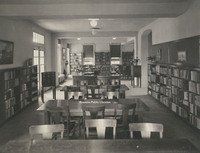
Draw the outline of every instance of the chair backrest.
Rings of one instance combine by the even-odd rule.
[[[106,91],[108,92],[104,92],[104,98],[107,99],[119,99],[119,91]]]
[[[121,110],[122,112],[121,118],[122,120],[122,125],[124,126],[128,126],[128,122],[133,122],[134,120],[135,115],[136,103],[132,103],[134,104],[123,105],[125,104],[117,104],[115,107],[114,114],[116,119],[119,115],[117,113],[118,110]],[[131,111],[131,116],[130,114]]]
[[[66,122],[66,119],[68,123],[69,121],[70,115],[69,106],[66,106],[62,108],[60,107],[49,107],[47,106],[46,108],[50,122],[50,124],[59,124],[65,120]]]
[[[97,132],[97,137],[100,138],[105,138],[105,135],[106,127],[113,127],[113,139],[115,139],[116,135],[116,119],[89,119],[85,121],[86,131],[86,138],[90,137],[89,136],[89,128],[95,127]]]
[[[33,141],[36,135],[42,135],[42,139],[51,139],[53,138],[53,134],[56,133],[60,133],[61,139],[63,139],[64,131],[64,124],[56,124],[52,125],[33,125],[29,127],[29,133],[32,141]]]
[[[84,99],[84,92],[68,92],[68,99]]]
[[[105,106],[99,105],[100,106],[96,105],[90,105],[86,106],[88,105],[84,105],[82,106],[83,116],[83,126],[85,127],[86,112],[90,112],[90,118],[93,119],[97,119],[98,117],[99,111],[101,114],[101,118],[104,118],[105,110]]]
[[[110,76],[97,76],[97,84],[100,85],[109,85],[110,83]]]
[[[94,99],[99,96],[100,86],[98,85],[88,85],[87,87],[86,85],[87,94],[87,98],[91,98]]]
[[[101,118],[104,118],[105,110],[105,106],[99,105],[100,106],[96,105],[83,105],[82,108],[83,114],[83,118],[87,117],[86,116],[86,111],[90,112],[91,119],[96,119],[98,117],[98,113],[101,112]]]
[[[163,139],[163,124],[155,123],[130,123],[129,125],[130,137],[133,138],[133,131],[140,131],[141,133],[142,138],[150,138],[151,136],[151,132],[158,132],[161,139],[162,137]]]

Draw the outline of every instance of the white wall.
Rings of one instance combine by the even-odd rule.
[[[0,65],[0,69],[3,69],[16,67],[23,66],[25,61],[29,58],[32,58],[33,56],[33,41],[32,43],[33,37],[33,31],[38,32],[45,35],[45,44],[46,42],[45,49],[46,53],[45,58],[46,69],[49,70],[51,70],[51,65],[48,63],[51,63],[51,34],[48,32],[28,22],[23,21],[19,20],[14,20],[0,19],[0,39],[14,42],[14,53],[13,64]]]
[[[200,1],[198,0],[191,0],[191,5],[187,11],[187,12],[182,15],[175,18],[161,18],[155,21],[149,25],[141,29],[138,34],[138,58],[143,59],[142,62],[142,66],[143,72],[147,72],[147,63],[145,59],[149,55],[145,53],[149,50],[145,50],[143,49],[147,47],[142,46],[148,44],[143,44],[144,37],[143,36],[144,32],[148,30],[152,30],[152,43],[155,44],[176,40],[193,36],[200,35]],[[142,87],[147,87],[147,75],[142,75]]]
[[[110,44],[114,43],[118,44],[122,42],[124,44],[126,44],[127,40],[126,38],[118,38],[115,40],[114,40],[111,38],[104,38],[100,37],[102,38],[81,38],[81,40],[77,41],[79,40],[73,39],[75,40],[69,39],[71,40],[67,39],[69,40],[66,39],[66,43],[69,43],[71,46],[71,51],[74,52],[82,52],[83,48],[81,47],[85,44],[95,44],[95,52],[109,52],[110,50]],[[122,45],[125,47],[122,47],[122,51],[133,51],[133,46],[130,44],[126,45]]]

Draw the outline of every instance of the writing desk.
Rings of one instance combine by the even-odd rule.
[[[11,152],[20,153],[73,153],[140,153],[194,153],[199,153],[199,151],[191,142],[186,139],[170,139],[154,140],[150,139],[146,140],[121,139],[109,140],[110,139],[103,140],[98,139],[94,140],[37,140],[34,144],[30,144],[30,142],[26,141],[11,141],[6,144],[4,151],[4,153],[13,153]]]

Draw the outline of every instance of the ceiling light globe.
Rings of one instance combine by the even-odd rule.
[[[96,27],[97,25],[97,20],[92,20],[91,19],[90,24],[92,27]]]

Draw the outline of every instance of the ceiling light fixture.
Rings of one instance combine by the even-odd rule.
[[[98,23],[98,20],[100,19],[96,18],[92,18],[87,20],[91,21],[90,22],[91,27],[96,27]]]
[[[77,38],[77,40],[81,40],[81,38]]]
[[[116,40],[116,37],[111,38],[114,40]]]

